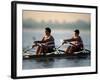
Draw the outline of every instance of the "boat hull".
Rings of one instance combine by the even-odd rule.
[[[41,58],[60,58],[58,57],[65,58],[85,58],[89,57],[90,59],[90,53],[78,53],[76,54],[55,54],[43,55],[38,55],[40,56],[29,54],[23,55],[23,59],[28,59]]]

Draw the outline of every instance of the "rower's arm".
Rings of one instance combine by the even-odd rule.
[[[52,36],[48,39],[44,40],[43,39],[41,43],[45,43],[50,41],[54,41],[53,37]]]
[[[44,37],[43,38],[41,41],[34,41],[34,43],[43,43]]]
[[[72,38],[70,39],[65,39],[64,42],[66,42],[77,41],[77,39]]]
[[[44,40],[44,36],[43,39],[40,41],[35,41],[35,43],[45,43],[49,41],[54,40],[51,36],[49,39]]]

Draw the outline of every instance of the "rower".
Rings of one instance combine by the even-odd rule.
[[[45,27],[45,35],[42,39],[41,41],[37,41],[33,42],[36,44],[31,47],[33,48],[35,47],[38,46],[36,51],[36,55],[40,55],[42,53],[48,53],[53,52],[53,50],[55,47],[55,43],[54,38],[51,34],[51,29],[47,27],[46,29]],[[41,45],[38,44],[39,42],[40,44]]]
[[[77,28],[74,32],[74,36],[70,39],[65,39],[63,43],[63,44],[69,42],[70,42],[71,46],[68,47],[65,51],[65,53],[73,53],[79,51],[81,51],[83,48],[84,47],[82,39],[79,35],[80,33],[78,29]]]

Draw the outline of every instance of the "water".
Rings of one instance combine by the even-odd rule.
[[[55,58],[57,59],[49,60],[49,59],[41,61],[38,61],[34,59],[27,60],[23,60],[23,66],[22,64],[23,69],[35,69],[50,68],[55,68],[70,67],[77,67],[86,66],[90,66],[91,61],[90,58],[80,59],[82,58],[77,59],[79,58],[70,59],[64,58],[59,59]],[[23,48],[27,48],[26,47],[30,48],[32,45],[34,40],[41,40],[44,34],[44,31],[42,30],[37,31],[33,30],[23,30],[23,38],[22,40],[23,44]],[[55,43],[56,47],[60,46],[61,44],[61,40],[71,38],[71,37],[73,33],[73,31],[69,30],[68,31],[62,30],[64,31],[58,30],[54,30],[56,31],[52,32],[52,36],[53,35],[55,39]],[[90,32],[88,31],[82,31],[80,35],[82,37],[85,47],[85,48],[90,50],[92,48],[90,47],[91,45],[90,46],[91,41]],[[64,50],[68,47],[67,43],[66,45],[64,45],[60,48]]]
[[[25,60],[23,62],[23,69],[39,69],[52,68],[58,68],[71,67],[79,67],[90,66],[90,59],[88,58],[83,59],[85,58],[82,59],[74,58],[74,59],[60,58],[56,59],[58,58],[54,58],[50,60],[48,59],[40,60],[42,59],[36,60],[35,59]]]

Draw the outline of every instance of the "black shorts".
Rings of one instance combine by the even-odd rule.
[[[49,53],[53,52],[55,47],[47,47],[45,48],[47,49],[43,48],[43,53]]]
[[[82,50],[80,46],[69,46],[73,48],[73,52],[81,51]]]

